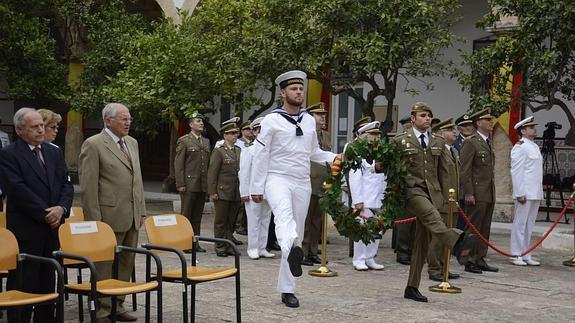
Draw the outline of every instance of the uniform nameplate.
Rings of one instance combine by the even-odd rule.
[[[153,215],[154,225],[159,227],[164,226],[170,226],[178,224],[176,218],[175,214],[171,214],[169,215],[162,215],[154,216]]]
[[[70,223],[70,226],[71,234],[83,234],[94,233],[98,232],[98,229],[96,221],[88,221],[84,222]]]

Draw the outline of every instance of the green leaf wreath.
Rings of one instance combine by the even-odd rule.
[[[366,140],[356,140],[348,144],[342,155],[341,162],[336,161],[329,171],[329,175],[325,180],[320,201],[321,208],[331,216],[339,233],[357,242],[361,240],[366,244],[380,238],[382,232],[391,227],[395,219],[401,217],[405,207],[406,196],[405,191],[406,186],[405,181],[407,174],[406,168],[401,159],[402,152],[399,146],[382,140],[370,142]],[[360,169],[363,158],[370,164],[374,161],[383,165],[383,171],[387,178],[387,187],[382,200],[382,206],[380,210],[373,218],[362,218],[359,212],[347,206],[342,199],[342,185],[345,181],[345,176],[352,170]]]

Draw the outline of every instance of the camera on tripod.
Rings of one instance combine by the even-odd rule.
[[[554,140],[556,135],[555,130],[561,129],[562,125],[557,123],[553,121],[545,124],[546,129],[543,133],[543,144],[541,150],[543,156],[544,164],[544,175],[543,182],[545,190],[550,190],[556,187],[560,187],[561,181],[558,169],[555,152],[555,144]]]

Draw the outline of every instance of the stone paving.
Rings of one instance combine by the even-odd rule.
[[[420,289],[431,301],[426,304],[403,299],[403,292],[410,268],[396,263],[394,254],[390,247],[391,233],[386,233],[380,247],[377,260],[386,266],[383,271],[358,272],[353,270],[348,253],[348,242],[330,226],[328,252],[330,269],[338,272],[339,276],[331,278],[321,278],[308,275],[307,271],[316,267],[304,267],[304,274],[298,281],[297,295],[302,306],[296,309],[284,307],[275,289],[279,263],[279,255],[274,259],[250,260],[246,254],[246,245],[239,246],[242,252],[241,265],[242,321],[247,322],[449,322],[453,321],[470,322],[575,322],[575,268],[563,266],[562,261],[570,258],[573,252],[537,249],[533,256],[543,264],[539,267],[519,267],[511,265],[506,258],[490,251],[488,262],[501,270],[497,273],[472,274],[466,272],[452,260],[452,271],[460,273],[462,277],[451,282],[464,290],[462,294],[442,294],[429,292],[427,288],[436,283],[428,280],[425,270]],[[235,322],[234,279],[226,279],[215,282],[201,284],[197,286],[196,322]],[[181,306],[181,287],[173,284],[164,284],[164,322],[178,322],[182,321]],[[199,254],[199,264],[207,266],[233,266],[233,258],[216,257],[212,246],[206,243],[207,254]],[[77,302],[74,295],[66,303],[66,322],[77,322]],[[509,233],[504,230],[495,230],[492,239],[498,246],[508,249]],[[213,231],[213,214],[209,206],[204,216],[203,233],[210,237]],[[149,212],[155,214],[170,212],[170,203],[148,203]],[[144,295],[139,295],[136,314],[141,322],[144,317]],[[173,256],[163,255],[164,269],[176,265],[176,260]],[[144,258],[139,258],[137,262],[138,272],[143,273]],[[155,294],[152,298],[152,321],[155,322]],[[143,228],[140,235],[140,242],[147,241]],[[246,242],[246,236],[235,235],[242,241]],[[130,297],[126,303],[130,306]]]

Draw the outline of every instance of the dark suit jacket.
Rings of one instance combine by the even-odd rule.
[[[69,211],[71,207],[73,198],[73,187],[69,179],[68,172],[61,149],[49,144],[42,144],[41,148],[47,171],[47,176],[26,142],[20,139],[0,151],[0,175],[3,180],[2,188],[7,196],[7,228],[14,233],[18,240],[39,240],[57,236],[57,230],[52,230],[45,220],[46,208],[57,206],[62,206],[68,210],[62,219],[69,216]]]

